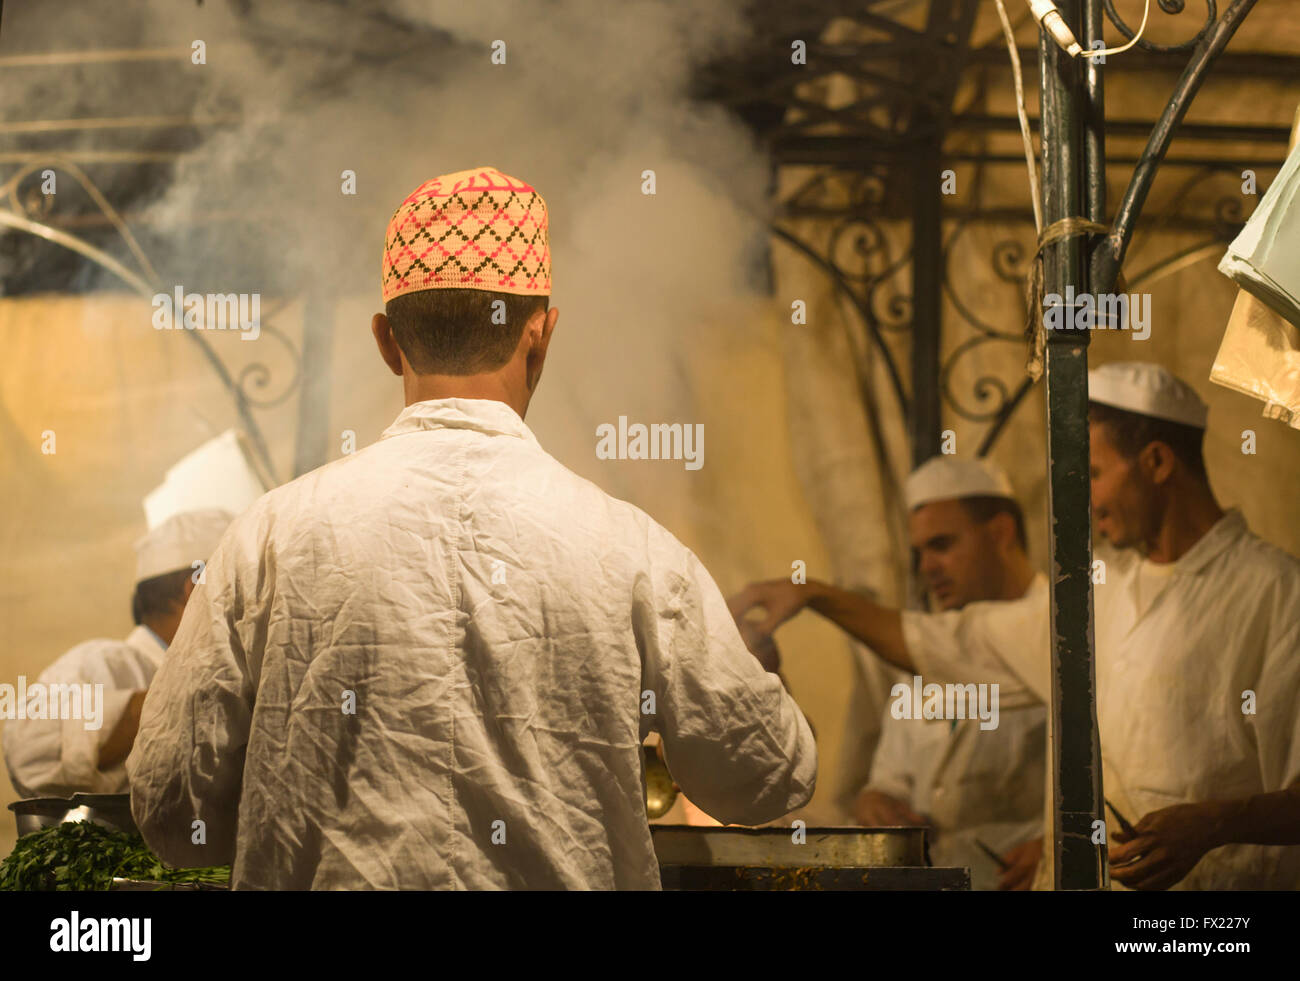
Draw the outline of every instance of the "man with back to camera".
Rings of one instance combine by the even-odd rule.
[[[893,696],[882,719],[881,736],[867,784],[855,796],[852,816],[862,826],[929,825],[936,832],[930,853],[935,865],[970,867],[973,889],[993,888],[1005,880],[981,845],[1000,854],[1040,835],[1045,773],[1046,711],[1041,705],[999,706],[993,728],[981,723],[973,703],[963,719],[926,719],[918,706],[902,710]],[[1032,567],[1027,555],[1023,515],[1005,473],[992,461],[936,455],[909,475],[904,488],[915,566],[938,610],[968,610],[973,618],[986,609],[1009,603],[1013,613],[1033,619],[1047,598],[1047,578]],[[766,636],[771,624],[749,626],[743,615],[751,607],[788,602],[834,589],[813,581],[805,587],[783,580],[752,584],[730,601],[733,611],[749,629]],[[1023,642],[1014,629],[1000,639],[1004,644]]]
[[[382,359],[403,381],[406,407],[377,443],[269,493],[235,522],[216,553],[144,707],[139,738],[130,759],[134,815],[152,849],[171,864],[233,863],[234,888],[660,888],[643,799],[641,741],[657,730],[675,781],[720,821],[752,824],[772,820],[806,803],[814,790],[817,756],[807,722],[778,679],[747,652],[717,587],[694,555],[644,513],[571,473],[544,452],[522,420],[539,380],[559,311],[547,308],[551,285],[547,206],[535,189],[490,167],[433,178],[407,197],[388,224],[383,265],[384,310],[371,325]],[[192,843],[194,820],[203,820],[207,844]]]
[[[1211,489],[1201,453],[1208,409],[1192,388],[1161,366],[1141,361],[1105,365],[1089,372],[1091,487],[1095,528],[1113,547],[1099,549],[1106,581],[1095,586],[1097,706],[1105,797],[1134,825],[1131,834],[1108,822],[1111,881],[1136,889],[1294,889],[1300,880],[1300,677],[1300,562],[1251,533],[1238,509],[1222,510]],[[947,684],[998,679],[1004,698],[1028,696],[1051,702],[1050,660],[1041,643],[1004,646],[965,643],[972,625],[964,610],[935,617],[891,611],[860,597],[839,604],[859,637],[888,662]],[[1025,637],[1049,638],[1048,608],[1042,605],[1036,624],[1015,624]],[[801,595],[768,611],[771,628],[798,611],[807,600]]]

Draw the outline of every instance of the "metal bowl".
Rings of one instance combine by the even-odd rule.
[[[21,800],[11,803],[8,808],[14,812],[19,836],[69,822],[87,821],[115,831],[134,833],[139,832],[131,814],[129,794],[92,794],[78,793],[69,798],[44,797]]]

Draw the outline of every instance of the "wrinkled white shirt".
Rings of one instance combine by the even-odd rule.
[[[747,652],[717,586],[693,554],[644,513],[573,474],[547,455],[513,409],[494,400],[441,399],[409,405],[377,443],[269,493],[233,523],[208,565],[144,706],[139,736],[128,762],[136,820],[153,850],[172,865],[233,863],[234,888],[660,888],[643,798],[641,740],[658,730],[673,777],[694,801],[723,822],[770,821],[806,803],[814,789],[817,757],[809,726],[781,683]],[[193,821],[202,820],[207,843],[193,844]]]
[[[978,847],[981,842],[1000,855],[1017,845],[1042,835],[1047,709],[1039,707],[999,711],[998,728],[981,730],[979,719],[896,719],[887,707],[882,720],[882,734],[867,787],[904,801],[914,812],[931,817],[936,834],[929,851],[935,867],[969,867],[974,889],[995,889],[1001,872],[996,864]]]
[[[73,647],[41,673],[35,683],[102,685],[102,713],[99,729],[86,729],[86,719],[7,719],[4,728],[4,753],[11,780],[20,797],[55,796],[64,798],[76,793],[125,793],[128,789],[125,760],[103,770],[98,769],[99,747],[118,724],[134,691],[148,688],[164,656],[164,647],[149,627],[137,626],[123,641],[96,638]]]
[[[1133,824],[1152,811],[1182,803],[1241,798],[1282,790],[1300,779],[1300,562],[1251,533],[1239,511],[1231,510],[1175,563],[1159,595],[1141,597],[1145,612],[1139,613],[1137,553],[1100,549],[1107,581],[1094,587],[1097,706],[1105,795]],[[1051,693],[1048,603],[1027,620],[986,604],[972,604],[960,611],[932,615],[903,613],[904,637],[919,673],[938,681],[999,681],[1002,708],[1030,697],[1047,703]],[[1300,846],[1229,845],[1210,851],[1175,889],[1293,889],[1300,886]],[[1255,714],[1242,713],[1246,691],[1255,693]]]

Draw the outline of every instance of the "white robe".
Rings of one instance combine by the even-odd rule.
[[[1239,511],[1231,510],[1175,563],[1164,590],[1139,614],[1135,594],[1139,565],[1136,554],[1099,549],[1107,581],[1095,586],[1097,703],[1105,795],[1131,821],[1174,804],[1243,797],[1280,790],[1300,781],[1300,562],[1250,533]],[[1027,610],[1008,604],[974,603],[959,611],[937,614],[903,613],[903,630],[909,652],[926,682],[999,682],[1002,708],[1029,700],[1051,701],[1048,604]],[[1229,845],[1209,852],[1175,889],[1292,889],[1300,887],[1300,846]],[[1255,694],[1254,714],[1242,713],[1247,691]]]
[[[86,728],[86,719],[7,719],[4,729],[4,754],[10,778],[20,797],[54,796],[66,797],[76,793],[125,793],[129,788],[124,760],[104,770],[98,770],[99,748],[120,720],[134,691],[148,688],[163,658],[164,649],[154,632],[139,625],[122,641],[95,639],[73,647],[41,673],[36,683],[102,685],[102,712],[97,729]]]
[[[903,800],[917,813],[931,817],[936,834],[930,848],[932,863],[940,867],[969,867],[973,889],[995,889],[1000,875],[999,866],[978,847],[981,842],[999,854],[1042,834],[1047,710],[1041,706],[1000,711],[997,729],[981,729],[979,719],[956,720],[914,718],[896,719],[887,707],[882,720],[882,734],[867,787]]]
[[[661,733],[671,773],[692,800],[722,821],[752,824],[772,820],[806,803],[814,789],[817,760],[814,738],[791,696],[747,651],[716,585],[694,555],[641,510],[607,495],[548,456],[513,409],[493,400],[443,399],[409,405],[377,443],[269,493],[234,522],[206,568],[144,707],[140,733],[128,762],[136,821],[155,852],[171,864],[233,864],[234,888],[660,888],[643,799],[641,742],[652,730]],[[202,820],[206,843],[193,843],[195,820]]]

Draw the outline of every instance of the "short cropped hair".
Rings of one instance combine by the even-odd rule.
[[[1146,446],[1157,441],[1168,445],[1176,457],[1193,473],[1203,480],[1208,478],[1203,456],[1204,429],[1132,412],[1098,402],[1089,402],[1089,421],[1106,425],[1112,442],[1120,454],[1128,460],[1135,459]]]
[[[132,600],[132,613],[135,625],[142,625],[146,619],[169,615],[179,605],[185,602],[185,584],[194,571],[190,567],[178,570],[140,581],[136,585]]]
[[[1011,515],[1014,520],[1017,541],[1021,549],[1027,552],[1027,541],[1023,511],[1018,502],[1012,499],[998,496],[971,496],[960,498],[970,517],[978,523],[984,523],[1003,513]]]
[[[548,310],[548,296],[524,296],[477,289],[428,289],[400,295],[387,302],[385,310],[398,345],[415,371],[422,374],[470,375],[497,369],[507,363],[518,345],[524,326],[535,312]]]

